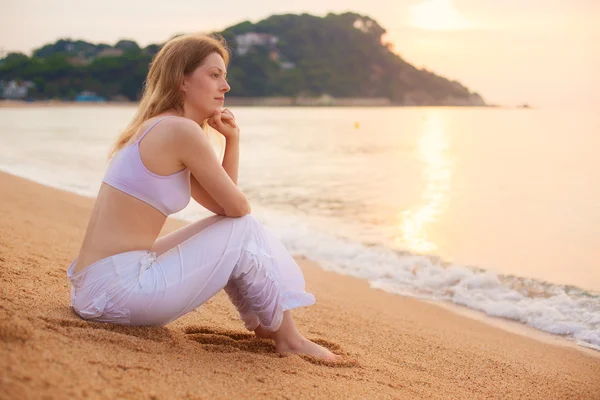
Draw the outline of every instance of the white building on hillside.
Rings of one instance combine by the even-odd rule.
[[[278,42],[278,38],[273,35],[261,33],[250,32],[242,35],[236,35],[237,51],[239,55],[244,55],[249,51],[251,47],[256,45],[269,46],[274,46]]]
[[[19,82],[14,80],[7,82],[0,82],[0,91],[3,98],[10,99],[21,99],[26,97],[29,89],[34,87],[36,85],[30,81],[23,81]]]

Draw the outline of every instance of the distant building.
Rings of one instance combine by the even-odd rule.
[[[10,99],[21,99],[26,98],[28,93],[29,89],[35,87],[34,83],[30,81],[17,81],[13,80],[8,82],[0,81],[0,91],[3,98]]]
[[[122,49],[109,47],[111,48],[106,48],[102,50],[98,53],[96,57],[100,58],[105,57],[117,57],[122,55],[124,51]]]
[[[276,36],[269,34],[251,32],[241,35],[236,35],[237,51],[239,55],[244,55],[249,51],[251,47],[258,45],[263,46],[273,46],[277,44],[278,40]]]
[[[105,102],[105,98],[96,94],[96,93],[89,91],[84,91],[75,97],[75,101],[78,102]]]
[[[292,62],[281,62],[280,64],[281,68],[286,69],[292,69],[296,67],[296,64]]]
[[[281,54],[279,50],[276,46],[279,40],[276,36],[269,34],[249,32],[243,35],[236,35],[237,51],[238,55],[245,55],[254,46],[265,46],[269,48],[269,58],[273,61],[279,64],[282,69],[292,69],[296,67],[296,64],[285,60],[285,56]]]
[[[81,53],[76,56],[71,57],[67,58],[67,62],[71,65],[76,66],[85,66],[89,65],[92,61],[92,59],[86,57]]]

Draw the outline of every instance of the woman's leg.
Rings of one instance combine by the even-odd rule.
[[[196,221],[168,234],[163,236],[156,240],[151,250],[159,256],[194,236],[219,221],[227,217],[218,215],[214,215],[209,217]],[[230,280],[224,288],[225,291],[238,310],[242,318],[245,322],[246,327],[250,330],[254,330],[258,337],[269,337],[269,335],[260,333],[262,328],[259,324],[258,318],[252,312],[240,292],[235,282]]]
[[[266,329],[260,325],[258,315],[253,311],[250,303],[246,297],[251,291],[244,279],[230,279],[224,288],[227,293],[237,308],[248,329],[254,330],[258,337],[267,338],[275,340],[277,351],[281,353],[293,353],[308,354],[327,359],[334,359],[335,357],[330,351],[304,338],[295,326],[291,311],[287,309],[282,312],[282,322],[274,332]],[[280,242],[271,233],[266,231],[254,217],[248,217],[246,234],[262,236],[262,242],[253,237],[247,247],[253,248],[251,243],[266,246],[260,249],[254,248],[254,253],[267,250],[269,254],[276,262],[288,265],[292,263],[295,268],[289,268],[288,273],[276,274],[287,286],[303,290],[304,283],[302,274],[291,256]],[[212,216],[186,226],[157,240],[152,250],[159,254],[163,254],[199,234],[227,217],[219,216]],[[256,261],[256,255],[245,251],[238,260],[247,264]],[[223,239],[222,230],[217,228],[211,234],[210,230],[205,232],[207,240],[219,238]],[[204,303],[206,296],[202,296],[192,303],[193,310],[199,302]],[[207,293],[212,297],[214,289]],[[228,221],[224,221],[221,225],[227,225]],[[248,271],[244,276],[253,274]],[[270,290],[277,290],[273,286]],[[216,275],[211,274],[214,280]],[[298,301],[303,300],[301,295]],[[203,241],[196,239],[191,241]],[[221,286],[222,282],[215,287]],[[241,221],[236,221],[238,225]],[[302,284],[298,285],[299,280]]]

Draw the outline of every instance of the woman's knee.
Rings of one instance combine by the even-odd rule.
[[[256,217],[254,215],[250,214],[246,214],[246,215],[239,217],[235,218],[238,219],[241,221],[244,221],[248,223],[256,223],[260,224],[260,223]]]
[[[247,234],[256,234],[257,230],[261,230],[263,229],[262,225],[258,219],[250,214],[239,217],[226,217],[231,223],[240,228]]]

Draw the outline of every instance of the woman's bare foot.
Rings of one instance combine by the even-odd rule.
[[[286,310],[283,314],[283,318],[280,327],[276,331],[272,332],[265,329],[259,325],[255,330],[256,336],[260,338],[267,338],[275,341],[276,351],[281,354],[286,354],[288,353],[310,355],[328,361],[340,361],[342,357],[334,354],[327,349],[305,338],[297,329],[293,320],[291,310]]]
[[[274,338],[273,333],[265,329],[259,325],[254,331],[256,336],[256,337],[264,339],[270,339],[274,340]]]
[[[281,354],[285,354],[289,353],[309,355],[314,356],[329,361],[337,361],[341,359],[341,357],[333,353],[327,349],[303,337],[298,341],[294,343],[283,341],[276,342],[276,350]]]

